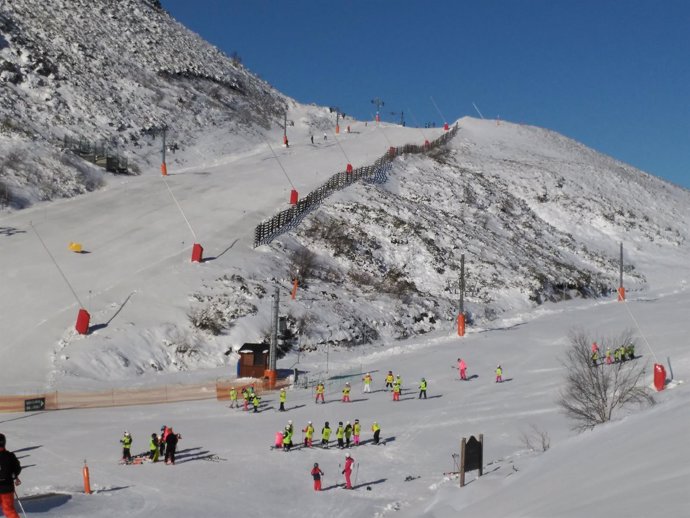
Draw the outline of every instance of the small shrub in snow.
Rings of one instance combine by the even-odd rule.
[[[594,365],[591,348],[593,340],[585,333],[580,331],[570,333],[570,346],[566,353],[562,363],[567,370],[565,387],[561,392],[558,403],[565,413],[574,423],[573,428],[582,431],[611,420],[616,412],[631,405],[653,404],[654,400],[647,388],[642,385],[644,370],[642,364],[631,362],[618,362],[608,365],[601,361]],[[613,340],[596,340],[600,348],[600,358],[604,357],[603,351],[609,346],[613,352],[619,346],[633,343],[633,334],[628,331]]]
[[[188,316],[190,323],[196,328],[209,332],[214,335],[219,335],[222,331],[224,327],[224,322],[223,313],[212,305],[208,304],[203,306],[199,306],[190,310]]]

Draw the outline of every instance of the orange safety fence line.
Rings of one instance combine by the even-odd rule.
[[[256,393],[260,395],[269,390],[268,383],[261,379],[247,378],[243,381],[237,380],[219,380],[199,384],[183,385],[167,385],[152,387],[125,389],[113,389],[105,391],[91,392],[80,392],[58,391],[46,393],[14,395],[0,395],[0,413],[11,412],[16,413],[25,411],[25,401],[32,399],[45,399],[44,410],[60,410],[80,408],[100,408],[120,406],[126,406],[215,399],[222,401],[229,399],[229,389],[234,386],[239,391],[246,386],[252,385]],[[277,383],[276,388],[288,385],[287,380],[282,380]]]

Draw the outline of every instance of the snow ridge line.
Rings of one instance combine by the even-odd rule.
[[[388,172],[392,169],[392,163],[395,158],[404,154],[422,154],[445,144],[456,135],[459,128],[457,123],[453,128],[432,142],[426,141],[423,146],[408,144],[401,147],[390,147],[388,151],[371,165],[357,168],[349,172],[345,171],[334,174],[327,182],[296,203],[267,220],[260,223],[256,226],[254,234],[254,248],[269,243],[278,236],[297,227],[304,217],[318,206],[331,194],[346,187],[359,180],[366,180],[376,183],[384,183],[387,179]]]

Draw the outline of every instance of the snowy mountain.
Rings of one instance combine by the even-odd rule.
[[[286,301],[296,275],[300,280],[299,296],[280,308],[294,337],[294,349],[307,350],[385,343],[417,335],[453,330],[457,308],[460,255],[464,253],[467,268],[466,305],[471,325],[484,326],[513,311],[525,311],[544,302],[607,296],[618,286],[618,243],[625,244],[625,284],[629,292],[661,287],[658,273],[665,264],[680,264],[687,250],[689,193],[547,130],[501,122],[461,119],[457,136],[448,145],[424,155],[404,155],[396,160],[386,184],[356,183],[332,196],[293,231],[254,250],[248,237],[256,224],[284,207],[291,188],[305,195],[347,164],[368,165],[390,146],[433,140],[443,131],[343,121],[351,131],[334,134],[332,116],[326,108],[298,105],[184,28],[153,3],[141,0],[45,3],[21,0],[2,7],[0,51],[0,111],[7,122],[0,137],[4,157],[2,181],[11,206],[97,189],[90,196],[8,212],[3,224],[2,267],[9,274],[1,309],[6,316],[31,303],[33,311],[2,319],[4,335],[13,337],[9,350],[41,358],[39,365],[28,361],[23,386],[55,387],[102,381],[112,384],[147,383],[151,374],[186,372],[199,375],[234,364],[240,344],[265,339],[269,335],[270,292],[278,284]],[[141,176],[109,176],[57,144],[65,135],[110,140],[142,166]],[[179,150],[169,156],[171,174],[165,184],[158,180],[160,138],[150,132],[166,124]],[[94,317],[90,335],[75,335],[73,319],[77,308],[86,306]],[[203,265],[187,265],[190,243],[200,241],[207,248]],[[269,147],[268,142],[281,142],[285,109],[292,147]],[[66,246],[82,240],[88,254],[75,255]],[[37,258],[40,267],[24,261],[29,256]]]
[[[48,2],[33,0],[15,0],[0,5],[0,150],[3,154],[1,191],[6,204],[19,208],[37,200],[48,200],[90,191],[103,184],[102,171],[64,151],[65,137],[105,146],[112,152],[128,158],[130,172],[134,173],[161,162],[161,128],[168,127],[167,142],[172,151],[167,158],[171,163],[184,161],[184,151],[197,148],[201,135],[217,134],[213,149],[196,149],[197,153],[210,155],[222,152],[232,138],[234,148],[248,147],[239,135],[252,142],[260,132],[283,121],[283,115],[291,101],[244,68],[239,57],[230,58],[179,24],[154,2],[143,0],[110,1],[106,0],[60,0]]]
[[[371,164],[391,147],[433,140],[443,132],[346,119],[337,135],[329,109],[296,104],[172,20],[155,1],[15,0],[0,4],[0,314],[2,395],[74,391],[109,393],[118,388],[158,387],[162,393],[179,384],[233,377],[240,345],[261,340],[269,333],[273,289],[280,289],[280,310],[296,340],[278,368],[299,370],[300,379],[289,387],[287,415],[276,411],[276,395],[266,394],[258,414],[229,409],[215,400],[208,401],[2,415],[2,430],[24,466],[19,493],[29,516],[177,518],[183,516],[369,516],[450,517],[466,511],[478,516],[535,517],[645,517],[661,509],[676,516],[687,515],[688,463],[681,459],[689,416],[684,381],[690,374],[684,322],[688,309],[690,193],[544,129],[490,120],[460,119],[456,136],[442,149],[397,157],[385,183],[356,182],[335,193],[292,230],[267,245],[253,248],[254,226],[287,207],[292,189],[304,197],[350,163],[357,167]],[[652,409],[628,409],[592,432],[576,435],[555,402],[564,382],[563,356],[569,331],[578,328],[604,342],[632,328],[646,385],[651,388],[651,363],[665,363],[671,381]],[[298,448],[288,454],[268,448],[290,418],[298,431],[312,419],[316,428],[358,418],[363,425],[363,445],[350,450],[356,460],[355,491],[340,491],[343,450]],[[147,451],[149,437],[165,423],[182,434],[177,465],[117,465],[123,428],[133,432],[135,453]],[[111,175],[63,148],[65,136],[107,142],[139,167],[139,174]],[[459,490],[454,459],[461,437],[485,436],[484,474]],[[461,253],[467,270],[466,306],[472,321],[465,338],[456,337],[457,286]],[[388,369],[403,377],[403,398],[394,404],[382,384]],[[616,303],[619,243],[623,243],[628,302]],[[169,177],[160,175],[160,126],[169,127]],[[312,491],[309,472],[315,461],[326,471],[323,494]],[[91,313],[90,333],[78,336],[73,325],[80,307]],[[82,460],[88,459],[94,495],[82,494]],[[313,404],[313,381],[327,382],[326,404]],[[459,355],[468,360],[470,381],[459,382],[455,366]],[[353,404],[338,402],[345,380],[353,383]],[[359,380],[368,371],[374,376],[374,393],[362,393]],[[372,422],[380,423],[385,446],[371,445]],[[419,400],[415,391],[422,376],[429,382],[429,400]],[[204,262],[190,262],[192,242],[204,245]],[[506,383],[495,383],[491,374],[500,362]],[[281,147],[285,109],[290,147]],[[295,300],[289,297],[296,275],[300,281]]]

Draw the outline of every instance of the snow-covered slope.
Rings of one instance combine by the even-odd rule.
[[[84,138],[96,144],[105,144],[114,152],[129,158],[130,171],[136,172],[161,161],[161,136],[155,130],[168,126],[167,144],[178,151],[169,153],[167,159],[172,164],[184,163],[187,154],[206,156],[211,160],[218,155],[247,148],[258,139],[258,132],[282,122],[284,112],[292,102],[245,69],[238,58],[231,59],[174,20],[154,2],[143,0],[110,1],[106,0],[15,0],[0,4],[0,146],[2,181],[0,194],[11,207],[22,207],[36,200],[47,200],[92,190],[102,184],[102,175],[99,169],[82,165],[73,168],[74,159],[62,150],[63,137]],[[207,138],[212,132],[217,136],[212,141]],[[207,146],[198,147],[201,139]]]

